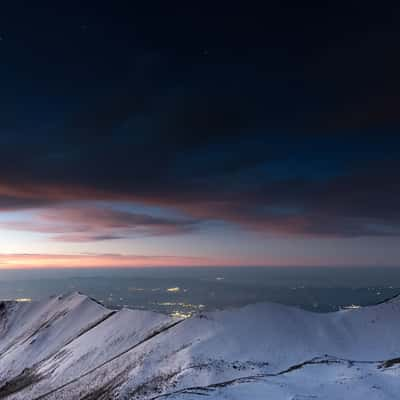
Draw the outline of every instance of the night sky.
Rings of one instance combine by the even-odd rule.
[[[97,1],[92,2],[52,1],[15,1],[0,5],[0,266],[276,265],[400,265],[400,9],[383,2],[325,2],[271,1],[256,5],[244,2]]]

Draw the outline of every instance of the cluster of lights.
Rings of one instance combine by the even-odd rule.
[[[33,300],[30,298],[16,298],[15,301],[18,302],[30,302]]]
[[[168,293],[169,292],[178,292],[180,291],[180,287],[171,287],[173,288],[168,288],[166,289]]]
[[[184,313],[179,311],[175,311],[169,315],[172,317],[178,318],[182,318],[186,319],[191,317],[192,315],[192,313],[188,312],[190,313]]]

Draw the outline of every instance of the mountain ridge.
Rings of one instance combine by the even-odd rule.
[[[150,311],[130,309],[111,310],[77,291],[66,295],[53,297],[47,301],[16,304],[8,301],[0,315],[0,399],[28,400],[51,399],[149,399],[168,396],[174,398],[195,398],[191,388],[210,388],[209,396],[222,396],[226,390],[232,398],[245,386],[253,398],[272,390],[268,382],[310,372],[318,368],[317,377],[322,371],[336,369],[342,371],[345,365],[349,366],[350,380],[361,381],[353,377],[359,369],[382,379],[389,379],[399,367],[395,361],[400,355],[400,342],[396,333],[400,328],[400,301],[391,301],[356,309],[323,314],[274,303],[259,303],[235,309],[199,313],[188,319],[175,318]],[[279,383],[288,389],[290,385],[285,381]],[[343,384],[334,385],[333,393]],[[225,387],[220,385],[224,382],[233,382]],[[255,380],[252,386],[245,380]]]

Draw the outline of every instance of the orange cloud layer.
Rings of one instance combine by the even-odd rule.
[[[126,255],[111,254],[95,255],[66,255],[58,254],[54,255],[48,254],[0,254],[0,268],[7,269],[28,268],[87,268],[96,267],[100,268],[105,267],[149,267],[172,266],[205,266],[213,264],[212,260],[206,258],[196,257],[164,256]]]

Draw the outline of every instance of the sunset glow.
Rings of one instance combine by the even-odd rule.
[[[134,256],[104,255],[58,255],[30,254],[17,254],[3,255],[0,255],[0,268],[11,269],[17,269],[21,268],[25,269],[44,268],[90,268],[94,267],[98,268],[117,267],[121,268],[130,267],[150,267],[173,266],[198,266],[215,265],[212,261],[205,259],[185,257],[174,257]]]

